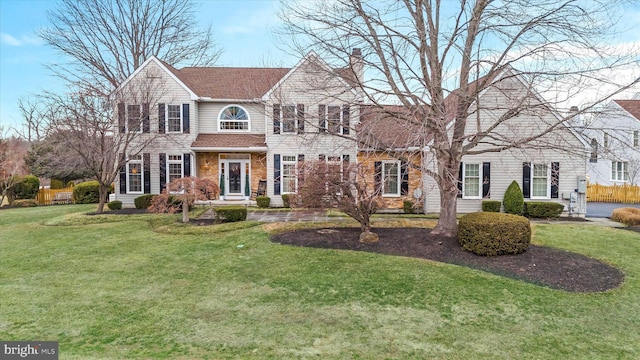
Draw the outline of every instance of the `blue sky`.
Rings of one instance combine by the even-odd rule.
[[[46,63],[54,63],[61,60],[54,50],[44,45],[36,35],[38,29],[48,24],[46,13],[57,6],[57,1],[47,0],[0,0],[0,128],[21,127],[22,121],[17,105],[19,97],[27,97],[31,94],[36,94],[44,89],[64,92],[59,80],[52,76],[45,66]],[[277,14],[279,6],[279,0],[203,0],[200,6],[198,22],[204,26],[212,24],[217,41],[224,51],[219,62],[220,66],[293,66],[299,59],[284,52],[277,46],[278,40],[272,35],[272,31],[278,24]],[[631,30],[619,35],[619,43],[633,43],[640,47],[640,3],[633,3],[622,12],[621,21],[626,28]]]
[[[56,1],[46,0],[0,0],[0,126],[5,128],[21,126],[22,122],[17,103],[20,97],[37,93],[44,89],[55,89],[64,90],[59,80],[51,76],[45,65],[60,59],[54,50],[46,46],[36,35],[36,30],[47,25],[47,11],[56,7]],[[293,66],[298,60],[294,57],[285,55],[276,45],[277,40],[271,35],[271,28],[277,25],[277,12],[279,1],[269,0],[239,1],[235,0],[206,0],[201,2],[198,21],[203,27],[211,23],[219,45],[224,49],[219,65],[224,66]]]

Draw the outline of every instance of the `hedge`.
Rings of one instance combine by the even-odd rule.
[[[636,208],[626,207],[628,208],[622,208],[614,209],[611,216],[611,220],[625,224],[629,226],[635,226],[640,225],[640,209]]]
[[[481,255],[490,256],[521,253],[527,250],[531,241],[531,231],[529,219],[521,216],[509,214],[490,212],[477,212],[465,215],[459,219],[458,226],[458,240],[463,249]]]
[[[226,206],[224,207],[219,207],[214,209],[216,216],[216,221],[221,222],[230,222],[245,221],[247,217],[247,208],[240,206]]]
[[[525,216],[533,218],[555,218],[560,217],[564,209],[564,205],[559,203],[551,202],[525,202]]]
[[[99,190],[100,186],[98,181],[90,181],[77,184],[73,189],[73,196],[75,204],[82,204],[99,203]]]
[[[497,200],[486,200],[482,201],[482,211],[487,212],[500,212],[501,204],[501,202]]]

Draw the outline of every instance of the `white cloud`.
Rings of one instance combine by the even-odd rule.
[[[0,33],[0,43],[12,46],[38,45],[42,45],[42,40],[36,37],[27,35],[22,35],[19,39],[7,33]]]

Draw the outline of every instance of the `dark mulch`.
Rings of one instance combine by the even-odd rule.
[[[431,229],[419,228],[377,228],[372,230],[380,236],[379,243],[365,244],[359,242],[359,228],[332,228],[330,229],[303,229],[280,234],[273,236],[272,241],[277,243],[307,247],[363,251],[419,258],[460,265],[557,289],[573,292],[599,292],[608,290],[621,286],[625,275],[619,270],[600,261],[582,255],[548,247],[532,245],[523,254],[491,257],[481,256],[462,250],[456,239],[439,237],[431,234]]]

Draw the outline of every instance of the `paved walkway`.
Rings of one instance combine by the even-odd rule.
[[[272,222],[299,222],[306,221],[329,222],[336,222],[350,218],[347,217],[329,217],[325,211],[310,211],[304,210],[282,211],[264,211],[256,210],[254,211],[249,211],[247,215],[247,220],[251,221]],[[583,222],[575,221],[556,221],[534,220],[533,223],[547,223],[551,224],[566,223],[581,225],[596,225],[612,227],[625,227],[626,225],[613,221],[607,218],[590,218]],[[200,219],[215,219],[214,210],[210,209],[198,217]],[[420,218],[414,218],[420,220]]]

